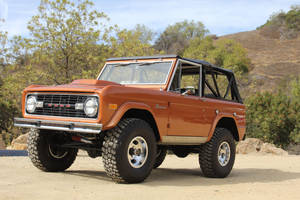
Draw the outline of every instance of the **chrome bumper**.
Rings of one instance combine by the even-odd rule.
[[[65,131],[73,132],[90,133],[96,134],[101,132],[102,128],[102,124],[92,123],[71,122],[62,121],[46,120],[35,119],[19,118],[14,118],[14,126],[19,127],[29,128],[44,129],[52,130]]]

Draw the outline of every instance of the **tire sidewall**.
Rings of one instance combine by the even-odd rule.
[[[50,137],[55,137],[55,135],[54,135],[48,131],[44,130],[32,130],[31,134],[37,134],[37,136],[35,137],[28,137],[31,138],[36,141],[28,141],[29,145],[35,145],[29,148],[34,149],[35,149],[35,153],[29,151],[29,154],[33,153],[35,155],[29,155],[29,156],[35,164],[37,158],[38,162],[42,165],[42,168],[46,171],[54,172],[57,171],[63,171],[68,168],[72,164],[76,157],[78,149],[66,149],[67,153],[64,157],[60,158],[56,158],[51,155],[49,149],[49,145],[51,144],[50,139]],[[34,156],[37,155],[37,157]]]
[[[116,154],[121,156],[117,156],[117,167],[119,170],[119,172],[122,176],[127,182],[135,182],[144,180],[150,173],[154,165],[156,156],[156,143],[153,131],[146,122],[140,121],[136,121],[125,128],[125,132],[120,139]],[[144,138],[147,143],[148,149],[148,155],[146,161],[141,168],[135,168],[130,165],[127,154],[129,145],[133,138],[138,136]],[[144,122],[142,123],[135,123],[137,122]],[[134,177],[131,176],[134,174]]]
[[[162,164],[166,157],[167,153],[167,148],[165,147],[161,147],[157,146],[157,152],[155,160],[155,165],[154,163],[153,169],[156,169],[157,168]]]
[[[215,170],[218,175],[218,177],[226,177],[231,171],[233,167],[235,160],[235,143],[231,133],[226,129],[223,129],[222,134],[218,138],[215,143],[213,149],[213,163]],[[230,148],[230,159],[228,163],[224,166],[221,165],[218,160],[218,151],[220,146],[223,142],[227,142],[229,144]]]

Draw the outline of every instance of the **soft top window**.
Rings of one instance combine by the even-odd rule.
[[[234,101],[238,101],[238,97],[236,92],[235,89],[234,80],[234,76],[229,76],[224,74],[220,72],[215,71],[212,69],[205,69],[204,84],[204,89],[203,96],[206,97],[211,98],[224,99]]]

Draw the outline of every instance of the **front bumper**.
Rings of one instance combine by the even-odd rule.
[[[19,127],[29,128],[44,129],[52,130],[65,131],[73,132],[90,133],[96,134],[101,132],[102,128],[102,124],[92,123],[71,122],[62,121],[50,120],[31,119],[23,118],[14,118],[14,126]]]

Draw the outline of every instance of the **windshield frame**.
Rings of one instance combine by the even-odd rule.
[[[167,74],[164,82],[160,83],[127,83],[123,84],[119,83],[122,85],[165,85],[167,84],[171,73],[174,66],[175,59],[174,61],[174,59],[170,60],[172,59],[163,60],[159,59],[160,60],[155,59],[157,60],[138,60],[124,61],[110,62],[106,62],[102,69],[97,78],[97,80],[101,80],[98,78],[100,78],[103,72],[107,66],[108,65],[128,64],[132,64],[157,63],[164,63],[168,62],[170,63],[170,67]]]

